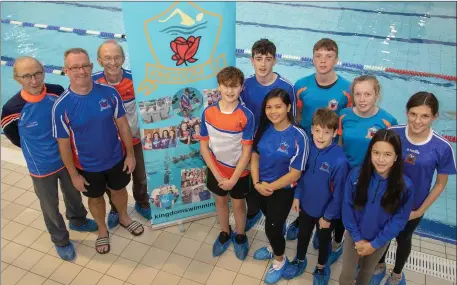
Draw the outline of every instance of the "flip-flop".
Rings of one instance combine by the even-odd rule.
[[[132,221],[132,223],[130,225],[126,226],[121,223],[119,223],[119,224],[133,235],[136,236],[141,236],[139,235],[143,234],[144,230],[143,226],[138,222],[136,221]],[[138,233],[134,232],[140,227],[142,228],[142,231]]]
[[[100,254],[105,254],[109,252],[110,252],[110,246],[109,233],[108,231],[108,236],[106,237],[97,238],[95,244],[95,250]],[[103,246],[108,246],[106,251],[99,250],[100,246],[101,248]]]

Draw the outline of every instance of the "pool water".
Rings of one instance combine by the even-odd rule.
[[[284,54],[311,57],[314,43],[324,37],[330,37],[339,44],[339,59],[344,62],[381,66],[456,76],[456,2],[324,2],[320,3],[308,2],[242,2],[237,4],[236,47],[249,50],[253,43],[263,36],[275,42],[279,53]],[[85,2],[47,2],[43,3],[31,2],[23,3],[1,2],[1,18],[27,22],[118,33],[124,33],[123,17],[121,3]],[[45,64],[59,66],[63,65],[63,51],[76,46],[88,49],[96,71],[101,70],[96,61],[96,50],[103,38],[1,24],[1,55],[14,58],[24,55],[34,56]],[[380,105],[397,118],[400,123],[405,123],[405,105],[408,98],[417,91],[427,91],[436,94],[441,104],[440,117],[433,127],[438,133],[455,136],[456,82],[433,78],[413,77],[376,72],[382,87],[382,99]],[[451,176],[446,189],[425,215],[428,220],[455,228],[456,222],[456,176]],[[314,69],[309,64],[278,60],[274,70],[293,82],[302,77],[313,73]],[[12,78],[12,67],[2,66],[1,91],[2,105],[20,88]],[[149,183],[159,178],[163,180],[165,167],[154,162],[152,155],[146,154]],[[196,159],[171,163],[171,179],[180,177],[180,168],[202,167],[204,163]],[[253,72],[249,57],[239,55],[236,60],[237,65],[247,76]],[[68,79],[64,76],[46,74],[46,81],[68,86]],[[359,71],[339,68],[337,73],[350,80],[362,73]],[[122,39],[121,43],[127,54],[125,67],[129,69],[128,42]],[[180,150],[162,154],[169,157],[186,155]],[[190,152],[198,146],[192,146],[186,152]],[[164,183],[158,180],[157,185]]]

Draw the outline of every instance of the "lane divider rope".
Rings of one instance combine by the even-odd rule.
[[[337,66],[348,68],[369,71],[377,71],[417,77],[430,77],[443,79],[449,81],[457,81],[457,77],[453,75],[448,75],[426,72],[410,70],[399,69],[388,67],[372,65],[366,65],[339,61]],[[74,33],[80,35],[91,35],[106,38],[127,40],[126,34],[107,32],[98,31],[49,25],[45,24],[36,24],[34,23],[17,21],[9,19],[1,19],[1,23],[16,25],[22,27],[31,27],[48,30],[54,30],[64,32]],[[300,56],[281,54],[277,53],[276,57],[287,61],[302,62],[306,62],[312,64],[312,58]],[[251,49],[242,49],[236,48],[236,54],[241,55],[251,55]]]
[[[49,65],[44,65],[44,69],[46,73],[54,74],[59,75],[65,75],[63,71],[63,67],[59,66]],[[5,65],[6,66],[11,67],[14,65],[15,59],[10,57],[2,56],[1,57],[1,65]],[[457,142],[457,138],[456,136],[448,135],[441,135],[451,143],[455,143]]]

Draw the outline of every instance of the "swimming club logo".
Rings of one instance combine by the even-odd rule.
[[[406,155],[405,162],[412,165],[415,165],[416,157],[416,155],[412,153],[409,153]]]
[[[374,127],[369,128],[367,133],[366,138],[371,139],[372,139],[375,134],[378,130],[377,128],[373,126]]]
[[[152,94],[159,84],[186,84],[214,77],[220,70],[227,66],[225,53],[215,55],[221,33],[223,16],[207,10],[192,2],[174,2],[172,5],[144,22],[144,32],[154,63],[146,63],[145,79],[139,85],[138,92],[144,92],[145,96]]]
[[[330,173],[330,166],[327,162],[323,162],[320,168],[321,171],[326,171],[324,172]]]
[[[328,109],[334,111],[336,111],[338,107],[338,101],[335,99],[333,99],[329,101],[328,104]]]
[[[101,99],[99,102],[101,109],[100,107],[100,111],[101,111],[111,108],[111,106],[109,105],[107,100],[105,99]]]
[[[282,142],[277,150],[278,151],[283,153],[288,154],[289,144],[288,146],[287,142]]]

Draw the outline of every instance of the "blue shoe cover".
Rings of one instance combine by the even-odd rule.
[[[56,245],[55,247],[58,254],[63,260],[67,261],[71,261],[75,259],[76,255],[76,253],[73,245],[70,241],[66,246],[58,246]]]
[[[74,225],[70,223],[69,224],[69,228],[72,230],[80,232],[94,232],[98,230],[98,227],[96,223],[93,219],[87,219],[87,223],[79,226]]]

